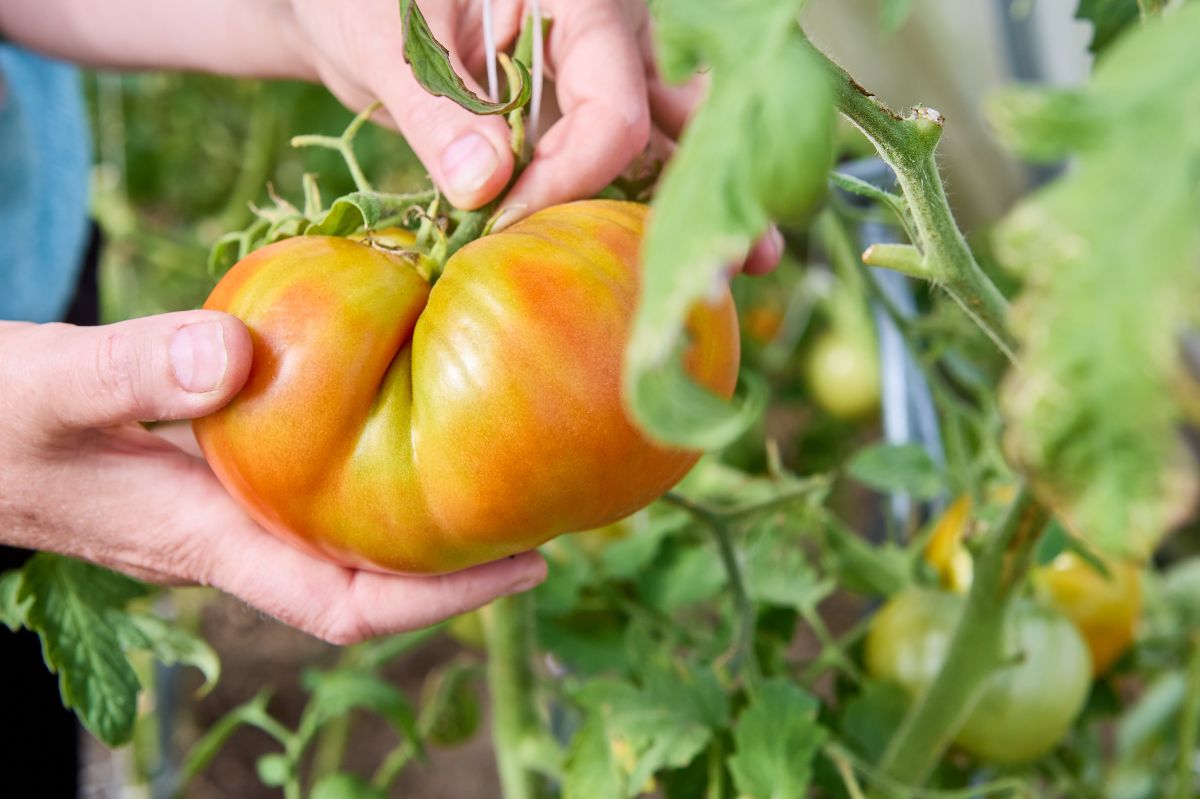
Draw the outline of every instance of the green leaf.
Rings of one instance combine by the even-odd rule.
[[[911,699],[902,687],[890,682],[873,682],[865,683],[859,693],[847,700],[841,711],[840,729],[845,739],[869,762],[878,762],[884,754],[891,738],[903,721],[911,703]]]
[[[638,581],[639,592],[647,604],[655,608],[668,612],[709,599],[719,592],[725,584],[726,576],[717,553],[709,546],[681,544],[664,549],[651,568],[646,570]]]
[[[691,521],[690,515],[680,509],[670,509],[664,512],[652,513],[649,524],[643,529],[636,529],[626,538],[610,543],[602,552],[600,562],[602,575],[610,579],[629,579],[641,574],[657,555],[663,543],[673,534],[687,527]]]
[[[944,477],[923,447],[914,444],[892,445],[880,443],[866,447],[853,455],[847,466],[848,474],[863,484],[885,493],[907,493],[918,499],[931,499],[943,493],[946,488]]]
[[[692,119],[664,173],[643,247],[644,283],[625,364],[624,391],[634,418],[654,437],[667,443],[694,448],[712,448],[730,443],[755,420],[761,409],[761,389],[750,381],[732,405],[692,383],[680,365],[688,316],[695,304],[710,298],[723,280],[722,271],[741,260],[775,215],[797,221],[823,198],[832,148],[833,94],[826,75],[807,48],[795,20],[801,0],[661,0],[653,4],[661,67],[668,80],[682,80],[703,64],[712,76],[707,97]]]
[[[1160,741],[1170,728],[1174,725],[1187,697],[1187,681],[1183,674],[1178,672],[1167,672],[1158,676],[1144,689],[1131,709],[1119,720],[1116,731],[1116,753],[1121,760],[1133,757],[1140,748],[1153,741]]]
[[[1037,566],[1045,566],[1049,564],[1060,554],[1069,548],[1070,538],[1068,533],[1057,520],[1051,520],[1034,548],[1034,561]]]
[[[100,567],[53,554],[39,553],[26,563],[17,601],[26,604],[26,624],[41,636],[43,655],[49,669],[59,675],[59,684],[64,706],[75,710],[86,727],[109,746],[117,746],[130,740],[136,715],[136,700],[141,685],[123,650],[119,630],[127,621],[121,612],[128,602],[147,593],[143,584]]]
[[[373,787],[364,779],[358,775],[350,773],[334,773],[321,778],[314,787],[310,799],[386,799],[387,794],[385,790]]]
[[[572,738],[565,760],[563,783],[563,799],[593,799],[597,797],[619,797],[625,794],[625,781],[617,767],[604,715],[597,711],[587,715],[583,724]]]
[[[837,586],[832,580],[823,580],[810,563],[802,543],[803,532],[800,528],[805,521],[784,515],[776,515],[759,522],[747,533],[743,547],[745,552],[744,573],[747,593],[753,601],[793,608],[802,612],[815,609]]]
[[[446,97],[473,113],[482,115],[505,114],[523,106],[529,101],[531,80],[527,69],[518,59],[513,62],[521,77],[520,84],[511,100],[504,103],[489,102],[475,95],[455,72],[447,49],[436,40],[425,19],[414,0],[400,0],[400,12],[403,20],[404,40],[403,51],[405,62],[409,64],[416,79],[433,96]]]
[[[236,707],[224,715],[205,732],[193,745],[187,756],[181,771],[181,779],[184,784],[205,769],[230,737],[243,725],[252,725],[260,728],[271,727],[273,721],[267,713],[266,708],[270,698],[270,692],[264,690],[244,704]]]
[[[839,585],[847,590],[871,596],[891,596],[907,584],[909,562],[904,552],[890,544],[874,547],[838,519],[829,515],[824,528],[826,545],[823,550],[826,570],[835,576]]]
[[[741,713],[733,730],[735,752],[729,759],[729,768],[740,797],[747,799],[791,799],[805,796],[811,777],[814,758],[827,736],[816,720],[817,700],[800,688],[782,680],[771,680],[764,683],[750,705]]]
[[[7,571],[0,575],[0,622],[13,632],[25,626],[30,600],[18,598],[24,573],[19,568]]]
[[[214,243],[209,252],[207,263],[208,274],[215,279],[219,279],[239,260],[244,234],[240,231],[225,233]]]
[[[157,617],[144,614],[132,614],[128,616],[129,625],[121,625],[118,631],[125,649],[141,649],[149,652],[159,661],[168,665],[179,663],[195,667],[204,675],[205,681],[197,693],[202,696],[208,693],[214,687],[220,676],[220,663],[219,656],[206,641]]]
[[[731,442],[754,423],[766,407],[767,395],[766,383],[759,376],[747,373],[740,376],[733,403],[727,402],[708,390],[696,384],[684,371],[677,355],[637,376],[631,386],[630,401],[639,409],[644,425],[652,419],[655,426],[649,429],[650,434],[666,443],[700,450],[715,449]]]
[[[655,772],[665,768],[680,768],[687,765],[710,741],[714,732],[728,723],[729,711],[727,698],[711,670],[694,668],[671,660],[655,648],[638,662],[643,683],[641,687],[613,680],[593,680],[585,685],[579,696],[591,716],[603,715],[607,720],[606,731],[611,746],[619,755],[617,765],[626,776],[627,796],[637,796]]]
[[[477,690],[478,667],[461,663],[451,663],[446,667],[432,672],[426,680],[422,690],[420,719],[418,725],[429,741],[440,746],[452,746],[460,744],[473,737],[480,724],[482,712]]]
[[[345,236],[362,229],[374,227],[381,217],[382,207],[378,194],[369,192],[356,192],[337,198],[320,219],[306,226],[303,231],[305,235]]]
[[[1098,54],[1112,44],[1123,31],[1139,20],[1138,0],[1080,0],[1075,15],[1077,19],[1089,21],[1093,27],[1093,33],[1088,49],[1094,54]]]
[[[1021,349],[1019,363],[1005,383],[1001,404],[1007,417],[1006,448],[1069,530],[1102,550],[1145,556],[1190,507],[1197,477],[1176,431],[1186,414],[1178,337],[1200,321],[1200,196],[1195,185],[1200,156],[1200,70],[1196,69],[1196,42],[1200,40],[1200,6],[1187,3],[1165,18],[1148,21],[1120,39],[1099,63],[1091,83],[1074,93],[1051,92],[1019,112],[1031,130],[1052,129],[1067,119],[1057,144],[1073,142],[1074,164],[1062,177],[1019,205],[998,227],[994,244],[1002,262],[1026,281],[1012,317]]]
[[[414,741],[418,739],[414,714],[404,694],[392,684],[369,672],[350,668],[344,668],[327,672],[309,671],[304,674],[304,684],[313,692],[305,709],[300,728],[306,738],[330,720],[340,717],[356,709],[368,710],[379,715],[389,722],[398,732]]]

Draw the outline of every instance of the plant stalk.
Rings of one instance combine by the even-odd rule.
[[[547,795],[546,786],[541,776],[528,767],[523,757],[523,743],[534,735],[539,726],[533,693],[534,679],[532,665],[534,654],[533,597],[529,593],[499,598],[482,610],[488,654],[487,667],[487,680],[492,706],[492,740],[504,799],[538,799]]]
[[[917,108],[910,116],[903,117],[891,110],[821,51],[813,49],[833,77],[839,111],[859,128],[894,171],[907,202],[917,230],[919,246],[925,261],[924,270],[915,270],[908,256],[897,266],[907,273],[917,272],[944,289],[1010,359],[1014,359],[1015,342],[1009,329],[1007,301],[979,266],[953,218],[933,153],[942,132],[943,119],[932,109]]]
[[[912,708],[894,735],[879,765],[880,771],[890,779],[913,787],[922,785],[957,733],[993,672],[1005,662],[1004,640],[1005,618],[1015,586],[1028,567],[1034,545],[1048,518],[1047,510],[1034,500],[1027,488],[1022,487],[1012,504],[1002,525],[988,539],[977,563],[972,585],[941,667],[933,683]]]

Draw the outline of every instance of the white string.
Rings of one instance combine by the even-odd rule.
[[[527,128],[526,136],[530,149],[536,144],[539,128],[540,109],[543,86],[543,74],[544,52],[542,17],[539,0],[531,0],[531,11],[533,28],[532,79],[532,94],[530,108],[529,124]]]
[[[494,30],[491,0],[481,0],[483,13],[484,41],[489,101],[498,102],[497,55],[496,40]]]

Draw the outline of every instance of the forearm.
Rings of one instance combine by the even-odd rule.
[[[316,74],[303,46],[304,38],[296,23],[289,0],[110,0],[98,3],[85,0],[5,0],[0,5],[0,35],[30,48],[58,58],[95,66],[127,69],[170,68],[244,76],[313,79]]]

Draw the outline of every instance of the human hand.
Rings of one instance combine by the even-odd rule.
[[[152,582],[211,584],[302,630],[338,644],[425,626],[484,604],[496,597],[525,590],[545,579],[545,562],[534,552],[437,578],[387,575],[338,566],[308,555],[268,534],[240,510],[202,460],[139,426],[136,421],[194,418],[214,411],[232,399],[249,375],[252,349],[248,332],[236,318],[215,312],[195,311],[155,316],[97,328],[0,322],[0,541],[80,557]]]
[[[653,139],[655,153],[668,154],[703,91],[700,83],[671,88],[660,80],[655,64],[649,16],[645,0],[541,0],[542,12],[554,18],[546,44],[546,69],[554,89],[553,103],[561,114],[538,139],[532,159],[502,202],[501,227],[548,205],[594,196],[625,170]],[[385,108],[377,120],[401,131],[444,194],[458,208],[475,209],[496,198],[509,182],[514,168],[507,124],[501,117],[475,115],[449,100],[431,96],[416,81],[402,56],[403,32],[395,0],[359,0],[334,4],[319,0],[292,0],[297,29],[307,38],[315,73],[349,108],[360,109],[379,99]],[[486,69],[482,13],[480,0],[443,0],[419,3],[434,35],[448,49],[454,69],[477,95],[486,95],[479,82]],[[497,48],[506,49],[515,41],[528,8],[527,0],[492,0]],[[747,255],[744,271],[761,274],[773,268],[782,254],[783,240],[774,228]]]

